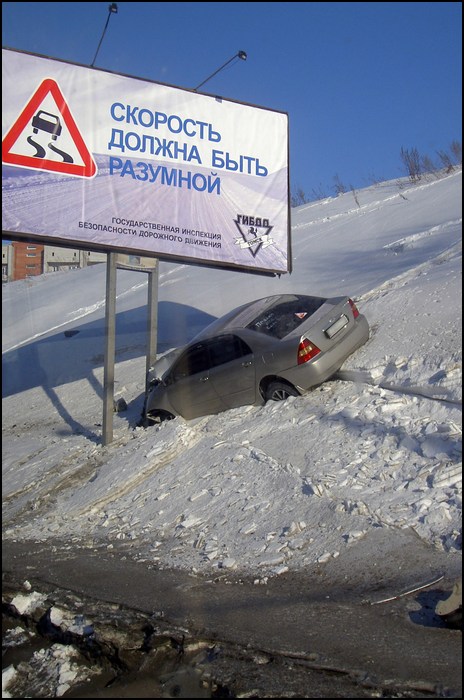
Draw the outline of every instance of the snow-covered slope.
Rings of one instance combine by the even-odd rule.
[[[145,378],[147,280],[144,273],[117,271],[117,333],[115,398],[124,397],[129,410],[114,415],[114,442],[101,447],[106,265],[6,284],[3,289],[3,520],[5,538],[63,538],[105,547],[130,546],[130,556],[156,565],[197,571],[232,570],[267,576],[347,556],[374,527],[414,530],[423,541],[453,556],[460,556],[461,540],[462,265],[461,170],[437,179],[387,182],[292,210],[293,274],[275,278],[169,263],[160,264],[158,352],[187,341],[212,319],[247,300],[282,291],[324,295],[350,294],[371,324],[371,339],[346,362],[338,377],[306,396],[259,408],[247,407],[189,422],[177,419],[156,428],[136,428],[142,407]]]

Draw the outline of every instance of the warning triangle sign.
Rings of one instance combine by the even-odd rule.
[[[40,85],[2,142],[2,162],[6,164],[88,178],[94,177],[97,171],[96,163],[88,150],[59,87],[53,79],[47,78]]]

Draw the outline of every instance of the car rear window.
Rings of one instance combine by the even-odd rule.
[[[284,337],[296,329],[302,323],[310,317],[326,300],[325,298],[308,296],[296,296],[289,300],[279,301],[274,305],[266,309],[252,320],[246,327],[251,330],[280,339]]]

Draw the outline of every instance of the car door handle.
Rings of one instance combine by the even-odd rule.
[[[247,361],[249,362],[244,362],[240,365],[243,367],[248,367],[253,365],[252,361]]]
[[[207,376],[202,376],[201,378],[200,376],[200,380],[201,382],[205,382],[207,381],[209,377]]]

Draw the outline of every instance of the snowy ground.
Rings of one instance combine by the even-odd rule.
[[[333,560],[359,546],[373,528],[412,530],[427,544],[454,557],[461,557],[462,258],[461,170],[437,179],[381,183],[356,193],[359,206],[351,193],[302,206],[292,211],[294,272],[279,279],[161,263],[159,290],[159,352],[187,341],[210,320],[245,301],[281,291],[326,295],[350,294],[372,327],[370,341],[346,362],[338,377],[307,395],[259,407],[246,407],[188,422],[180,419],[147,429],[136,427],[142,409],[145,375],[147,282],[145,274],[118,270],[116,398],[124,397],[129,409],[114,415],[114,441],[104,448],[101,443],[104,337],[105,265],[7,284],[3,289],[3,382],[2,419],[3,539],[67,540],[111,549],[125,543],[132,558],[162,568],[176,567],[191,572],[231,571],[263,578]]]

